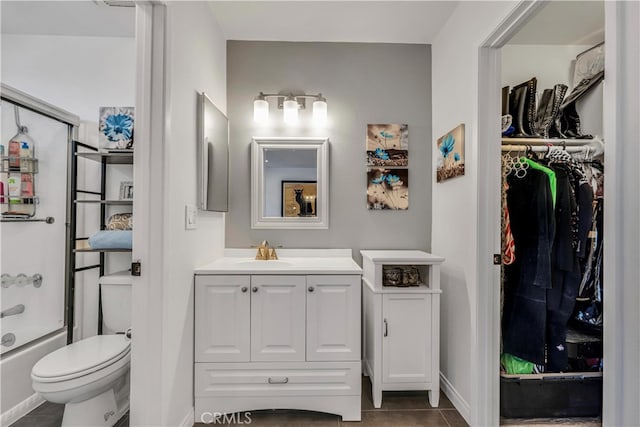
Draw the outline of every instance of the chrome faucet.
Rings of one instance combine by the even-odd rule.
[[[274,247],[270,247],[268,242],[265,240],[260,243],[257,247],[257,252],[255,260],[277,260],[278,258],[276,251]]]

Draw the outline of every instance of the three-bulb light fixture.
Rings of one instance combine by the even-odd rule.
[[[293,93],[285,94],[265,94],[262,91],[254,100],[254,121],[263,124],[267,123],[269,119],[269,103],[266,98],[278,98],[278,108],[283,108],[283,120],[285,124],[292,125],[298,123],[298,111],[305,108],[306,103],[305,99],[313,99],[312,105],[313,109],[313,122],[317,125],[325,125],[327,118],[327,103],[325,98],[320,93],[316,95],[298,94],[294,95]]]

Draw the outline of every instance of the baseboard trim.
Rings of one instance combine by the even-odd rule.
[[[8,426],[17,421],[39,406],[46,401],[41,396],[35,393],[20,403],[3,413],[0,417],[0,425],[4,426]]]
[[[440,372],[440,385],[442,390],[468,424],[471,425],[470,420],[470,405],[461,395],[446,377]]]
[[[186,415],[180,424],[179,427],[192,427],[195,423],[195,412],[193,406]]]

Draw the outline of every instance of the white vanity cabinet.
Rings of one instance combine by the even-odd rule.
[[[281,255],[281,266],[275,261],[247,263],[251,268],[245,267],[232,258],[218,261],[195,271],[195,292],[194,392],[196,423],[204,414],[271,409],[304,409],[338,414],[348,421],[360,421],[361,377],[361,270],[350,257],[306,258],[286,258]]]
[[[439,268],[444,259],[440,257],[420,251],[389,250],[391,251],[362,251],[364,273],[363,284],[364,354],[363,359],[364,373],[371,378],[374,408],[381,408],[383,390],[428,390],[429,400],[432,407],[437,407],[439,403],[439,305],[440,301]],[[416,286],[384,286],[383,274],[385,267],[401,268],[405,266],[415,267],[420,272],[420,280]]]

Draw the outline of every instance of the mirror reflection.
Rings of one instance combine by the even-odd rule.
[[[265,192],[264,205],[264,217],[310,217],[317,216],[317,157],[316,150],[302,149],[266,149],[264,153],[264,188]]]

